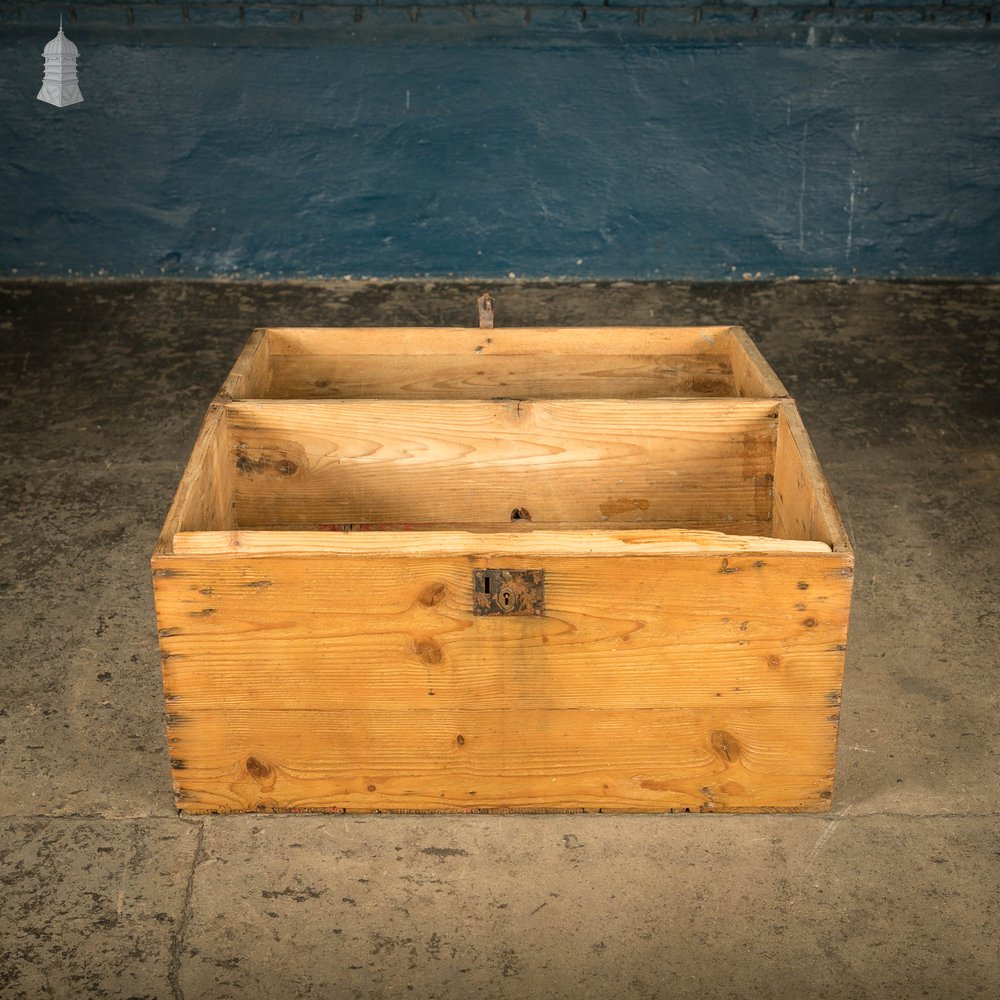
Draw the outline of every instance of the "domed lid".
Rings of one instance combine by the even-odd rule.
[[[78,56],[78,49],[76,45],[63,34],[61,17],[58,34],[46,44],[43,50],[43,55],[52,55],[61,54],[75,57]]]

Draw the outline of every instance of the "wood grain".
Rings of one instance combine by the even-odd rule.
[[[527,708],[678,707],[733,702],[754,705],[827,705],[840,686],[850,590],[849,562],[828,552],[825,556],[556,557],[538,556],[372,558],[367,556],[194,558],[166,563],[167,573],[154,577],[167,691],[181,712],[222,703],[250,708],[438,707]],[[472,568],[494,565],[545,570],[545,614],[541,617],[479,617],[472,614]]]
[[[484,331],[468,328],[276,328],[257,332],[238,362],[222,391],[225,399],[278,398],[613,398],[643,398],[680,396],[783,397],[788,394],[750,338],[740,327],[697,327],[512,328]]]
[[[228,407],[236,525],[245,529],[293,523],[448,521],[454,519],[494,522],[508,519],[514,507],[529,510],[533,523],[553,525],[574,521],[632,525],[648,520],[665,525],[752,535],[770,535],[771,483],[777,410],[770,401],[692,400],[557,400],[522,402],[348,400],[232,403]]]
[[[780,398],[787,397],[787,391],[746,331],[738,327],[731,327],[726,334],[720,336],[720,342],[727,345],[734,382],[734,395],[750,398]]]
[[[350,398],[411,399],[484,399],[504,397],[527,399],[617,398],[626,399],[687,396],[735,396],[736,392],[731,363],[725,356],[708,354],[620,356],[484,354],[480,355],[279,355],[274,357],[268,397],[294,399]]]
[[[284,355],[386,356],[390,357],[466,354],[471,358],[494,355],[602,356],[718,353],[728,357],[728,345],[723,340],[730,326],[704,326],[700,327],[546,327],[481,329],[475,328],[408,327],[378,328],[272,328],[266,331],[272,358]]]
[[[850,551],[850,545],[830,487],[824,475],[795,405],[789,403],[778,408],[780,415],[775,454],[773,501],[774,531],[782,537],[822,540],[838,551]]]
[[[253,332],[219,391],[217,401],[229,401],[234,399],[266,397],[270,395],[270,384],[273,374],[270,342],[267,329],[257,329]]]
[[[375,811],[583,810],[604,811],[825,811],[830,805],[837,730],[825,709],[678,709],[641,711],[435,711],[249,712],[229,710],[193,714],[171,726],[170,746],[178,805],[188,812],[305,810],[370,812]]]
[[[826,542],[739,535],[683,529],[661,529],[656,526],[634,530],[618,530],[571,523],[552,531],[523,521],[526,527],[511,531],[518,521],[483,525],[471,523],[459,526],[412,524],[405,530],[366,530],[356,531],[298,530],[286,525],[283,530],[179,531],[173,538],[174,552],[190,554],[222,554],[269,555],[285,553],[371,556],[424,555],[518,555],[527,557],[546,555],[622,556],[635,557],[672,554],[683,555],[706,552],[772,554],[830,552]]]
[[[478,618],[471,614],[472,569],[496,564],[482,557],[162,556],[154,562],[154,579],[175,779],[183,808],[255,808],[256,785],[245,783],[248,756],[283,778],[269,793],[269,808],[465,808],[471,777],[479,808],[581,806],[610,809],[825,807],[836,731],[850,588],[850,557],[829,552],[824,555],[506,558],[506,567],[545,569],[545,614],[541,617]],[[742,763],[732,785],[716,784],[721,760],[708,754],[714,738],[747,749],[731,752]],[[461,758],[436,763],[445,733],[480,748],[470,773]],[[370,782],[383,790],[385,797],[353,796]]]
[[[171,551],[176,533],[202,530],[207,528],[217,530],[231,529],[234,525],[232,514],[233,503],[232,476],[229,466],[228,444],[229,438],[226,429],[226,412],[223,404],[213,403],[208,410],[186,466],[157,543],[154,555]]]

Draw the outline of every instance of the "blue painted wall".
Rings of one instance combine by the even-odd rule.
[[[769,3],[702,6],[666,1],[636,6],[487,4],[471,6],[79,2],[74,7],[0,0],[0,273],[26,275],[499,276],[673,278],[1000,275],[1000,29],[990,4],[796,5]],[[84,104],[59,110],[37,101],[44,45],[62,13],[79,51]]]

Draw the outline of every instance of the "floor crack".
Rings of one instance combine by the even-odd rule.
[[[195,849],[182,903],[180,918],[171,942],[169,977],[173,1000],[184,1000],[184,994],[180,984],[180,970],[183,951],[192,914],[192,901],[196,871],[202,860],[206,825],[199,823]]]

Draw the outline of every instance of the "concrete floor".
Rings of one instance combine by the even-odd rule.
[[[831,814],[820,816],[267,816],[178,818],[171,800],[148,564],[149,554],[206,405],[253,325],[463,324],[474,322],[476,286],[437,284],[36,283],[0,282],[0,677],[0,996],[21,997],[695,997],[944,998],[1000,995],[1000,872],[996,581],[1000,285],[872,284],[495,286],[498,325],[735,322],[746,325],[798,400],[858,551],[858,570],[843,703],[837,789]]]

